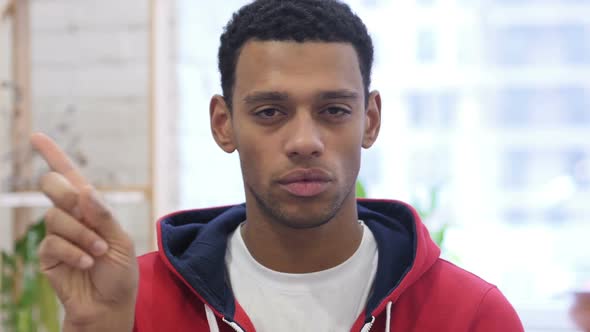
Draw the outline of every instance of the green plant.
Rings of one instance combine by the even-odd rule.
[[[365,198],[367,197],[365,189],[361,181],[359,180],[357,180],[356,185],[356,196],[359,198]]]
[[[451,225],[448,221],[438,225],[438,228],[434,228],[434,225],[429,225],[428,219],[430,219],[437,210],[440,202],[440,188],[435,186],[435,187],[430,188],[426,202],[420,202],[416,199],[414,199],[413,205],[422,219],[428,226],[432,240],[437,244],[446,258],[456,263],[460,262],[459,256],[455,253],[451,251],[446,247],[445,242],[446,235],[448,230]]]
[[[433,225],[428,225],[427,219],[428,221],[437,210],[439,206],[440,197],[440,188],[435,186],[430,189],[426,201],[421,201],[415,198],[411,204],[417,211],[421,218],[427,224],[432,239],[441,249],[446,256],[451,260],[455,262],[459,262],[459,259],[457,255],[448,251],[445,247],[445,237],[450,225],[449,222],[442,223],[436,230]],[[366,198],[367,196],[365,187],[360,180],[357,180],[356,185],[356,195],[360,198]]]
[[[430,188],[428,195],[427,202],[421,201],[415,198],[412,203],[412,207],[413,205],[424,222],[425,221],[430,218],[431,218],[438,208],[439,204],[440,194],[440,190],[437,186]],[[449,223],[444,223],[438,227],[438,229],[434,230],[432,225],[430,225],[429,229],[431,237],[436,244],[442,249],[443,247],[446,232],[448,229]]]
[[[39,245],[45,234],[45,223],[41,220],[30,227],[24,236],[15,243],[13,253],[2,251],[0,265],[0,310],[4,318],[4,325],[8,332],[35,332],[43,330],[49,332],[60,332],[58,301],[46,277],[38,270],[39,263],[37,252]]]

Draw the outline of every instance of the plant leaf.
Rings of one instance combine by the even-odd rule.
[[[47,278],[40,273],[38,274],[39,293],[39,304],[38,302],[40,313],[40,324],[44,327],[47,332],[60,332],[59,311],[59,305],[55,294]]]
[[[2,250],[0,256],[1,254],[2,267],[9,267],[14,268],[15,266],[15,260],[14,256]]]
[[[356,196],[359,198],[365,198],[367,197],[365,188],[364,187],[364,186],[360,180],[357,180],[356,185]]]
[[[448,227],[448,223],[444,223],[438,230],[431,232],[431,237],[434,242],[435,242],[441,249],[445,238],[445,234]]]
[[[22,238],[15,242],[13,255],[2,252],[1,278],[2,285],[0,295],[1,309],[5,319],[3,323],[8,331],[23,332],[37,332],[42,325],[44,331],[51,332],[59,332],[59,305],[56,297],[48,281],[39,271],[37,250],[45,234],[45,223],[41,219],[30,227]],[[13,299],[13,295],[16,277],[20,279],[22,289],[18,300]]]

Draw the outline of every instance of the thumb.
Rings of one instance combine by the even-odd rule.
[[[114,218],[112,212],[100,197],[98,192],[91,186],[84,186],[80,193],[79,200],[81,213],[85,224],[97,232],[102,237],[106,240],[109,238],[116,237],[117,234],[121,232],[121,227]]]

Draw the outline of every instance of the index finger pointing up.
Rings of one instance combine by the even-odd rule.
[[[66,154],[51,138],[44,134],[40,133],[36,133],[31,136],[31,142],[35,150],[38,151],[43,158],[54,171],[63,175],[72,185],[78,189],[88,186],[88,182],[81,174],[76,166]]]

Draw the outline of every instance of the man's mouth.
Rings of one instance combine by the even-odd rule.
[[[301,197],[312,197],[320,194],[327,189],[332,179],[328,173],[320,169],[315,168],[313,169],[296,169],[282,176],[278,181],[281,187],[293,195]]]

